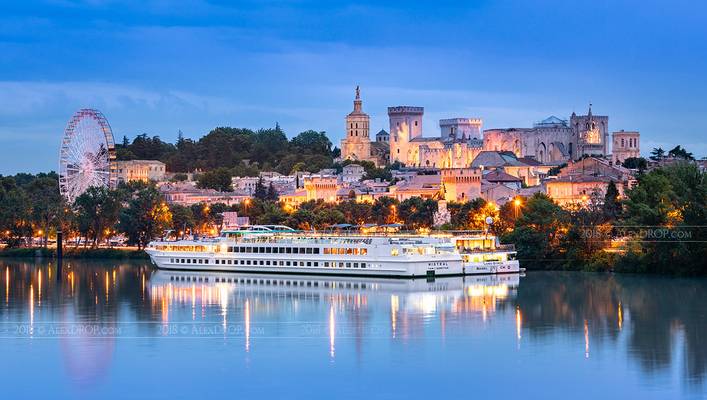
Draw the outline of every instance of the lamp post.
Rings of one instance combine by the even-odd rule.
[[[517,198],[514,201],[515,219],[517,220],[518,218],[518,214],[519,208],[521,204],[521,200]]]

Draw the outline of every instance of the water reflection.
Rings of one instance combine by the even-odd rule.
[[[356,339],[357,352],[362,351],[362,340],[368,336],[385,336],[394,339],[429,335],[425,328],[434,325],[438,336],[444,336],[450,318],[452,323],[462,324],[465,319],[480,314],[484,321],[513,296],[519,283],[519,275],[511,275],[437,279],[433,281],[334,277],[319,277],[167,271],[154,271],[149,280],[149,296],[153,313],[159,314],[163,323],[183,323],[187,317],[194,321],[209,321],[208,310],[218,306],[224,332],[230,326],[225,322],[244,320],[244,325],[235,331],[244,333],[246,349],[251,349],[251,303],[254,317],[260,324],[287,321],[289,326],[277,326],[277,335],[309,336],[326,331],[330,344],[330,354],[334,358],[336,336]],[[202,310],[197,319],[194,309]],[[386,327],[382,327],[383,321],[388,321]]]
[[[584,337],[585,356],[590,357],[592,347],[601,346],[603,342],[617,344],[625,333],[629,358],[638,362],[643,371],[651,374],[669,371],[675,362],[682,369],[683,379],[691,384],[700,384],[704,380],[707,369],[707,345],[701,341],[701,334],[707,332],[707,279],[687,279],[647,276],[557,273],[535,273],[524,280],[516,301],[523,315],[525,327],[531,336],[544,337],[563,331],[573,334],[581,333]],[[676,359],[677,352],[683,354],[683,359]]]
[[[707,346],[699,339],[707,329],[707,280],[568,273],[533,273],[524,278],[514,275],[438,279],[434,281],[314,277],[157,271],[142,263],[69,262],[59,269],[51,263],[0,260],[1,293],[0,324],[2,335],[0,350],[8,359],[25,357],[27,349],[42,349],[41,357],[58,357],[67,378],[81,387],[106,384],[116,374],[127,374],[131,371],[117,361],[117,348],[137,353],[149,350],[162,357],[174,340],[190,340],[193,358],[225,344],[227,351],[239,351],[248,362],[276,351],[283,358],[307,345],[309,358],[326,360],[333,369],[347,359],[371,360],[386,352],[450,351],[474,360],[473,344],[482,341],[505,358],[504,364],[510,365],[529,351],[534,363],[555,362],[548,349],[558,350],[567,366],[581,361],[598,363],[598,369],[636,369],[645,385],[655,377],[677,371],[679,385],[699,394],[707,371]],[[619,355],[620,359],[601,357],[606,352]]]

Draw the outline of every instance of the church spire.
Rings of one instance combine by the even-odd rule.
[[[589,104],[588,117],[591,118],[592,116],[592,103],[590,102]]]

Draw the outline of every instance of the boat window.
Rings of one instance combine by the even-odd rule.
[[[246,247],[245,250],[246,253],[252,253],[252,248],[250,247]]]
[[[314,250],[313,248],[314,254],[320,254],[320,249],[318,248],[314,248]]]
[[[232,264],[232,260],[228,260],[228,264],[231,265]]]
[[[367,255],[367,249],[365,248],[361,248],[360,251],[360,255]]]
[[[318,262],[314,262],[313,264],[316,268],[317,266],[318,268],[319,264]]]
[[[300,248],[300,254],[304,254],[306,253],[306,249],[304,248]]]
[[[366,268],[366,263],[361,263],[361,268]]]
[[[292,252],[292,248],[288,247],[286,249],[286,253],[289,254],[293,253]]]
[[[353,263],[353,267],[356,268],[360,267],[359,266],[359,264],[357,263]]]
[[[330,254],[331,252],[329,248],[324,248],[323,250],[323,254]]]
[[[324,262],[324,267],[329,267],[329,262]]]
[[[304,266],[304,264],[305,266],[304,261],[300,261],[299,265],[302,266]]]
[[[273,248],[269,247],[266,247],[266,253],[272,253]]]
[[[351,248],[347,248],[346,250],[346,254],[350,255],[353,254],[353,249]]]
[[[346,268],[351,268],[351,263],[349,262],[346,263]]]
[[[253,247],[253,253],[259,253],[259,248],[257,247]]]
[[[306,265],[309,267],[313,266],[312,265],[311,262],[308,261]]]
[[[398,256],[399,254],[399,249],[397,248],[392,248],[391,251],[391,256]]]
[[[260,247],[259,249],[259,253],[263,254],[265,253],[265,249],[264,247]]]
[[[247,265],[251,265],[251,260],[247,260],[246,263]]]
[[[260,260],[259,264],[262,265],[264,265],[264,261],[262,260]]]
[[[292,248],[292,253],[294,254],[298,254],[299,252],[299,248]]]
[[[312,254],[312,248],[306,248],[306,254]]]
[[[290,266],[292,264],[290,263],[292,262],[288,261],[286,262],[286,266]]]

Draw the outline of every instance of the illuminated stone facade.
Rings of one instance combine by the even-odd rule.
[[[159,182],[165,180],[166,165],[160,161],[152,160],[130,160],[128,161],[115,161],[115,166],[119,183],[120,182],[141,181],[145,182],[152,181]]]
[[[422,119],[424,112],[424,107],[399,106],[388,108],[390,131],[390,163],[398,161],[409,167],[436,168],[461,168],[468,167],[476,156],[482,149],[483,142],[480,138],[482,121],[477,118],[457,118],[440,120],[441,137],[422,137]]]
[[[627,131],[621,130],[612,134],[613,141],[612,148],[612,160],[615,165],[623,162],[628,158],[635,158],[640,157],[640,134],[636,131]]]
[[[452,168],[441,170],[441,174],[442,186],[441,190],[445,200],[450,201],[464,202],[472,200],[481,196],[481,188],[482,170],[478,168]]]
[[[362,101],[360,97],[360,89],[357,85],[355,94],[354,107],[353,111],[346,116],[346,136],[341,142],[341,153],[342,159],[348,159],[358,161],[369,161],[373,162],[377,165],[383,165],[387,162],[388,154],[388,146],[387,141],[376,140],[371,143],[370,136],[370,117],[362,109]]]
[[[608,116],[601,116],[593,115],[590,105],[587,115],[580,115],[572,114],[569,121],[552,116],[536,124],[531,128],[488,129],[484,131],[484,150],[499,151],[511,151],[518,157],[530,157],[544,164],[558,164],[581,158],[583,155],[604,156],[608,153]]]
[[[306,192],[306,200],[323,200],[328,202],[332,202],[336,201],[337,195],[337,191],[339,188],[337,176],[321,175],[312,175],[304,179],[304,188]]]

